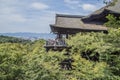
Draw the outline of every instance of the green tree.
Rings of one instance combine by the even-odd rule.
[[[119,76],[120,68],[119,69],[120,64],[119,62],[120,56],[119,58],[120,52],[120,29],[112,29],[107,32],[109,32],[108,34],[100,33],[90,33],[82,34],[80,33],[73,37],[69,40],[68,41],[69,46],[72,46],[71,52],[73,57],[75,55],[77,56],[74,58],[75,62],[73,63],[76,70],[77,70],[82,71],[78,74],[82,74],[84,71],[84,74],[86,77],[87,78],[83,77],[83,79],[88,80],[116,80],[120,80],[120,74]],[[97,73],[96,73],[93,71],[95,68],[98,69]],[[89,75],[87,74],[89,74],[95,77],[89,77]],[[102,64],[102,67],[98,67],[98,65],[101,66]],[[80,75],[78,76],[82,78],[82,76]],[[83,60],[85,61],[80,61]],[[76,72],[78,71],[74,71]],[[81,67],[82,66],[84,67]],[[91,66],[93,67],[90,67]],[[94,69],[93,68],[94,66]],[[102,75],[104,76],[101,76]]]
[[[8,43],[3,43],[1,44],[0,45],[0,80],[23,80],[24,76],[24,68],[23,63],[24,65],[23,56],[25,55],[26,51],[24,48],[24,46],[20,44]]]
[[[113,28],[120,28],[120,17],[115,17],[114,15],[110,14],[107,16],[106,17],[108,20],[109,21],[105,23],[105,26]]]

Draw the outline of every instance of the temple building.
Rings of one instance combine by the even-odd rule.
[[[102,24],[106,23],[104,22],[107,22],[106,16],[109,14],[112,14],[117,17],[120,17],[120,0],[119,0],[113,5],[110,4],[96,11],[91,14],[86,16],[76,15],[70,15],[60,14],[56,14],[55,20],[55,24],[50,24],[51,32],[52,32],[57,35],[56,41],[57,39],[58,41],[58,42],[51,44],[50,45],[49,41],[46,43],[45,48],[48,49],[53,48],[53,47],[57,49],[58,47],[61,48],[65,48],[67,46],[64,41],[62,43],[62,39],[63,35],[67,38],[68,38],[68,35],[75,34],[81,32],[102,32],[107,33],[108,28]],[[60,43],[62,44],[59,44]]]

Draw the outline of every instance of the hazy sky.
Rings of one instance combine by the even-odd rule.
[[[62,14],[66,14],[83,15],[87,15],[91,13],[97,9],[98,9],[105,5],[103,4],[102,0],[0,0],[0,33],[11,32],[27,32],[44,33],[49,33],[50,31],[49,24],[53,24],[54,22],[56,12],[57,13]]]

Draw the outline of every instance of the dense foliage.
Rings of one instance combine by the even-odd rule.
[[[68,40],[69,45],[72,46],[71,53],[72,51],[72,54],[81,56],[81,59],[83,59],[87,60],[83,62],[90,62],[85,65],[82,61],[81,62],[79,58],[77,63],[76,62],[76,61],[73,63],[77,64],[76,66],[75,69],[77,69],[77,68],[81,71],[83,71],[82,70],[81,66],[86,65],[82,68],[85,68],[85,70],[83,70],[85,74],[83,74],[87,77],[86,79],[89,80],[89,79],[92,80],[120,80],[120,60],[119,62],[120,58],[120,29],[113,29],[115,30],[110,30],[108,34],[98,33],[79,34],[78,34],[70,39],[71,40]],[[90,78],[88,75],[89,73],[91,76]],[[82,65],[78,66],[78,65],[79,64],[78,63]],[[77,59],[77,57],[74,58]],[[79,72],[81,73],[83,72]],[[91,71],[91,75],[90,73]],[[85,80],[85,76],[84,78]],[[90,65],[92,66],[89,66]]]
[[[74,36],[73,36],[68,40],[67,41],[68,45],[73,47],[70,50],[70,55],[64,55],[64,54],[66,51],[65,50],[61,52],[56,52],[52,51],[46,52],[43,46],[45,41],[43,40],[39,40],[35,41],[32,43],[23,44],[21,43],[8,43],[10,42],[4,43],[0,43],[0,80],[120,80],[120,29],[112,29],[111,31],[110,29],[108,34],[100,33],[90,33],[82,34],[80,33]],[[69,58],[75,60],[71,63],[72,65],[72,70],[65,70],[60,67],[60,61],[61,63],[64,59],[68,59]]]
[[[109,21],[104,24],[108,27],[115,28],[119,28],[120,26],[120,17],[115,17],[114,15],[110,14],[107,16],[106,17],[108,20]]]

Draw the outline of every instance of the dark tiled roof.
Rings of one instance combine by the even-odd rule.
[[[76,28],[77,28],[81,26],[81,24],[82,24],[84,23],[80,21],[82,20],[79,19],[82,19],[77,17],[77,19],[75,16],[75,19],[72,15],[72,19],[70,15],[70,17],[66,16],[68,17],[61,17],[57,16],[56,19],[56,24],[55,25],[68,28],[73,28],[71,27]]]
[[[116,0],[118,1],[114,4],[116,5],[106,7],[105,9],[109,10],[114,13],[119,13],[120,15],[120,0]]]
[[[108,5],[104,7],[100,8],[102,9],[97,10],[90,15],[95,14],[99,14],[103,12],[105,10],[110,11],[114,13],[119,13],[120,15],[120,0],[117,0],[117,3],[116,1],[114,5]]]
[[[95,18],[101,15],[102,14],[107,14],[111,13],[120,14],[120,0],[117,0],[117,3],[116,1],[114,5],[108,5],[104,7],[100,8],[102,9],[97,10],[91,14],[83,18],[82,20],[86,20],[89,19],[90,21],[90,18]]]
[[[75,29],[88,30],[107,30],[107,28],[102,26],[101,23],[97,22],[84,23],[81,19],[85,16],[68,15],[64,15],[64,16],[61,14],[57,14],[56,17],[56,23],[54,25],[50,25],[55,27],[62,28]]]

